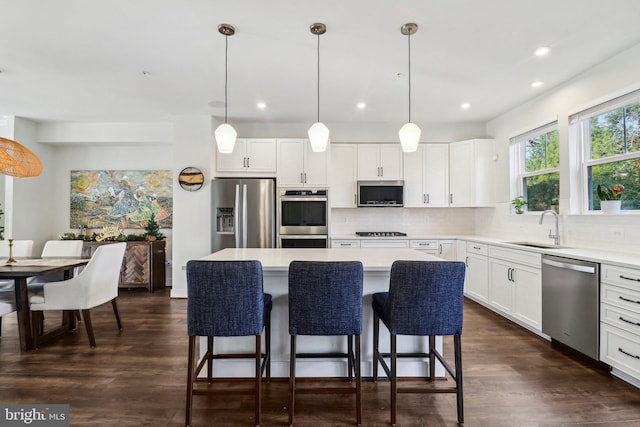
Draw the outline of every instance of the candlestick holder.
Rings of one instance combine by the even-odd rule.
[[[4,262],[7,264],[12,264],[16,262],[12,255],[13,239],[8,239],[9,245],[9,258]]]

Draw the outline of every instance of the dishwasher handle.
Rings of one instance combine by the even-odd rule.
[[[552,260],[543,258],[541,263],[555,267],[576,271],[592,274],[596,274],[596,268],[592,266],[562,262]]]

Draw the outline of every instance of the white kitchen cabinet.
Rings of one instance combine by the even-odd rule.
[[[332,208],[353,208],[357,207],[357,145],[353,144],[333,144],[331,148],[330,160],[329,189],[329,197]]]
[[[264,174],[275,173],[277,164],[276,157],[276,139],[237,139],[233,152],[227,154],[217,152],[217,172],[223,174],[227,173],[231,174],[236,173],[259,173]]]
[[[371,240],[367,239],[368,240],[361,240],[361,248],[409,248],[409,240],[384,239],[375,240]]]
[[[613,368],[612,373],[640,387],[640,269],[635,269],[602,264],[601,268],[600,309],[600,360],[608,364]]]
[[[449,206],[449,148],[448,144],[425,144],[425,164],[424,177],[425,199],[427,207],[444,207]]]
[[[277,185],[283,187],[326,187],[328,184],[328,163],[330,152],[329,145],[326,152],[313,152],[307,139],[277,139]]]
[[[467,280],[466,295],[479,302],[484,303],[488,302],[489,287],[488,285],[489,277],[488,256],[487,258],[488,248],[486,244],[474,242],[467,242],[466,248],[467,254],[466,258],[467,272]]]
[[[400,144],[358,144],[358,180],[403,180],[403,169],[402,165],[403,159],[402,152]]]
[[[422,252],[448,260],[455,260],[456,249],[454,240],[443,240],[421,239],[410,239],[410,248],[422,251]]]
[[[425,156],[425,144],[420,144],[415,152],[407,153],[403,153],[404,181],[405,181],[404,190],[405,192],[404,207],[426,207],[425,172],[425,165],[426,161]]]
[[[458,261],[464,262],[468,269],[467,249],[466,251],[467,242],[463,240],[456,240],[455,245],[456,246],[455,257]],[[465,294],[467,293],[468,271],[467,269],[465,272],[465,277],[464,288]]]
[[[456,142],[449,145],[449,205],[456,207],[494,206],[493,157],[493,139],[474,139],[466,141]]]
[[[499,247],[489,246],[489,304],[504,315],[512,317],[518,322],[537,332],[541,332],[542,302],[541,265],[541,255],[533,252],[508,249]]]
[[[331,248],[360,248],[361,246],[361,241],[359,240],[343,239],[332,239],[331,242]]]

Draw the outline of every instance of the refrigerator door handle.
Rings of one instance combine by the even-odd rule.
[[[240,247],[240,241],[239,216],[240,188],[239,184],[235,184],[235,196],[234,219],[234,228],[235,246],[236,248]]]
[[[243,216],[242,221],[242,246],[243,248],[247,248],[247,186],[245,183],[243,186],[243,208],[242,212]]]

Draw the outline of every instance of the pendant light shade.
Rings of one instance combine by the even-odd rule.
[[[320,47],[320,35],[326,33],[326,26],[321,23],[313,23],[310,28],[311,33],[317,36],[317,122],[312,125],[308,130],[308,134],[312,151],[315,152],[325,152],[328,145],[330,132],[327,126],[320,122],[320,117],[319,113],[320,107],[320,53],[319,55]]]
[[[309,128],[308,132],[311,148],[313,152],[325,152],[329,140],[329,136],[330,132],[327,126],[320,122],[316,122]]]
[[[228,69],[228,37],[235,34],[235,28],[228,24],[220,24],[218,27],[218,31],[225,36],[225,119],[224,123],[217,127],[214,133],[216,141],[217,148],[220,153],[232,153],[234,148],[237,136],[237,133],[231,125],[227,123],[227,91]]]
[[[399,130],[399,136],[403,152],[415,152],[418,147],[421,133],[421,129],[414,123],[408,122]]]
[[[221,153],[232,153],[234,148],[237,136],[237,132],[232,126],[227,123],[223,123],[216,128],[215,133],[215,137],[218,150]]]
[[[401,34],[408,36],[408,95],[409,117],[408,123],[404,124],[399,131],[399,137],[403,152],[414,152],[417,150],[421,133],[421,129],[415,124],[411,122],[411,42],[410,44],[411,35],[416,33],[418,28],[417,24],[413,23],[407,23],[401,27]]]

